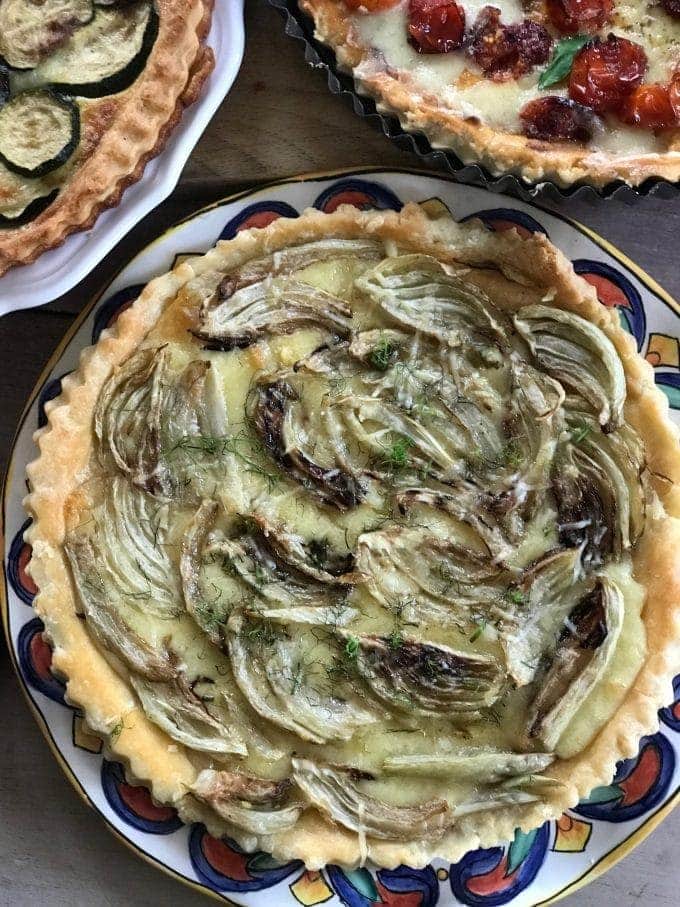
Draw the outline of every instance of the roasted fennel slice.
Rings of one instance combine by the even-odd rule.
[[[91,537],[108,569],[112,582],[109,594],[114,598],[120,598],[140,611],[166,619],[178,616],[184,609],[180,576],[173,556],[175,544],[171,535],[175,514],[171,506],[137,489],[120,476],[115,476],[104,502],[93,514],[93,521],[83,528]]]
[[[263,383],[258,386],[254,395],[250,416],[257,433],[268,452],[285,473],[305,487],[323,503],[332,505],[342,511],[356,506],[365,496],[366,489],[365,484],[351,472],[339,468],[336,464],[322,465],[315,461],[300,445],[303,429],[296,421],[297,410],[292,407],[301,399],[294,388],[285,380],[278,379],[270,383]]]
[[[95,431],[100,444],[100,458],[105,466],[110,458],[118,469],[135,485],[152,494],[167,498],[188,497],[200,488],[202,480],[216,468],[225,468],[218,457],[226,448],[227,415],[221,388],[209,361],[195,359],[177,374],[172,370],[172,352],[168,346],[141,350],[117,368],[102,389],[95,412]]]
[[[172,618],[177,618],[183,610],[179,577],[168,554],[164,528],[153,521],[164,519],[154,514],[147,520],[141,507],[131,511],[129,500],[151,501],[156,510],[165,509],[118,477],[114,480],[111,498],[96,512],[93,522],[71,534],[65,547],[87,625],[97,641],[123,665],[147,716],[176,740],[189,747],[216,755],[232,753],[246,754],[247,750],[226,701],[221,700],[208,708],[196,694],[179,657],[172,649]],[[154,615],[168,625],[167,638],[159,645],[134,629],[147,615]]]
[[[217,759],[232,754],[244,756],[249,752],[244,737],[234,725],[228,708],[223,704],[213,702],[207,703],[198,696],[186,676],[180,674],[170,682],[156,682],[131,674],[130,681],[148,718],[160,727],[173,739],[192,750],[208,753]]]
[[[398,638],[361,635],[353,638],[347,630],[337,630],[343,639],[356,639],[356,670],[376,697],[392,709],[412,715],[429,716],[475,717],[483,709],[492,705],[504,691],[505,677],[502,667],[493,657],[455,651],[448,647]]]
[[[235,772],[204,769],[199,774],[191,788],[193,795],[210,805],[221,818],[238,828],[255,835],[269,835],[288,830],[294,826],[302,812],[300,800],[295,796],[291,779],[273,781]]]
[[[263,337],[291,333],[303,327],[317,327],[337,337],[347,337],[351,327],[351,310],[345,302],[329,293],[288,277],[251,284],[235,290],[233,281],[228,277],[219,285],[216,304],[203,310],[198,329],[193,333],[211,349],[226,351],[250,346]]]
[[[231,610],[245,599],[253,610],[304,607],[321,610],[325,607],[339,616],[345,610],[344,603],[351,583],[364,579],[355,573],[348,574],[338,572],[352,566],[353,558],[326,558],[323,569],[318,559],[312,560],[308,545],[300,537],[273,526],[261,518],[251,518],[244,522],[238,535],[229,537],[214,529],[220,506],[215,502],[204,501],[190,522],[182,543],[180,566],[187,609],[216,646],[224,647],[226,623]]]
[[[334,740],[350,740],[356,731],[379,719],[381,712],[362,697],[344,677],[336,675],[335,647],[331,637],[326,642],[321,634],[310,633],[302,624],[289,629],[254,612],[234,612],[228,622],[227,645],[235,678],[244,696],[260,716],[310,742],[323,743]]]
[[[510,609],[503,596],[512,581],[512,574],[496,562],[484,545],[483,539],[461,533],[457,536],[452,526],[447,538],[432,532],[424,532],[421,526],[396,526],[360,535],[357,546],[357,569],[366,577],[365,589],[384,609],[391,609],[395,601],[403,603],[402,616],[406,623],[457,628],[466,632],[481,619],[493,622],[510,616]]]
[[[612,342],[597,326],[575,314],[555,307],[532,305],[520,309],[514,320],[515,326],[527,343],[538,365],[564,386],[580,396],[591,408],[603,428],[608,431],[621,425],[626,394],[625,377],[621,361]]]
[[[554,551],[527,567],[509,592],[508,601],[513,610],[511,619],[506,622],[500,635],[509,672],[517,686],[524,686],[532,681],[540,667],[543,657],[552,653],[572,611],[593,585],[584,576],[581,560],[581,549],[574,548]]]
[[[368,240],[330,238],[281,249],[270,255],[248,261],[229,270],[227,274],[221,271],[211,271],[191,281],[188,286],[192,294],[199,299],[199,331],[211,317],[211,311],[242,289],[284,277],[298,277],[298,272],[303,272],[308,267],[326,262],[340,263],[377,262],[384,256],[384,250],[382,244]],[[304,273],[299,278],[304,281]]]
[[[638,434],[628,424],[607,433],[600,431],[597,421],[588,414],[571,411],[568,420],[569,437],[556,458],[552,484],[558,507],[560,539],[563,544],[584,546],[584,561],[597,565],[608,555],[619,557],[635,543],[644,529],[645,515],[645,490],[643,485],[644,449]]]
[[[328,393],[332,383],[310,396],[311,383],[300,371],[298,376],[290,374],[259,386],[254,403],[253,420],[259,435],[273,457],[287,473],[324,502],[343,510],[354,507],[365,498],[370,479],[397,481],[425,472],[450,482],[463,478],[466,472],[465,452],[471,448],[471,437],[492,433],[485,441],[489,449],[502,449],[503,442],[484,416],[475,409],[456,404],[457,417],[435,398],[428,405],[428,418],[425,423],[418,414],[409,411],[396,399],[394,386],[387,382],[359,387],[356,382],[342,393]],[[305,395],[296,388],[297,383],[308,388]]]
[[[442,754],[434,753],[415,753],[387,757],[382,764],[385,771],[401,775],[412,775],[416,777],[469,780],[478,783],[491,784],[509,778],[522,778],[542,772],[554,762],[555,756],[550,753],[517,753],[478,749],[472,749],[451,753]]]
[[[391,840],[434,839],[439,838],[453,821],[446,801],[442,799],[429,800],[419,806],[394,806],[373,797],[363,789],[373,780],[372,775],[351,769],[320,764],[309,759],[293,758],[293,777],[308,803],[337,823],[361,836]]]
[[[65,540],[64,549],[69,561],[82,612],[86,619],[88,628],[98,643],[107,651],[115,656],[136,674],[151,681],[173,680],[177,674],[176,666],[165,649],[157,651],[130,626],[129,615],[132,606],[122,601],[117,586],[118,578],[109,568],[91,539],[87,535],[74,533]]]
[[[502,562],[503,558],[512,553],[513,547],[506,536],[503,515],[483,506],[484,501],[478,489],[470,485],[461,490],[460,486],[454,491],[444,485],[435,486],[431,483],[425,486],[405,487],[394,494],[394,502],[401,516],[409,516],[416,508],[441,512],[470,527],[498,563]]]
[[[164,490],[169,484],[161,465],[162,442],[161,433],[162,405],[167,378],[169,351],[166,346],[155,349],[145,349],[132,356],[116,370],[102,389],[95,413],[95,431],[100,442],[102,455],[110,455],[118,469],[136,485],[149,491]]]
[[[624,617],[624,597],[618,586],[606,577],[600,577],[594,590],[573,609],[560,636],[553,656],[546,671],[538,679],[538,691],[530,707],[527,734],[528,741],[537,742],[549,749],[555,749],[569,723],[603,674],[615,651]]]
[[[474,797],[455,805],[452,809],[452,815],[457,819],[474,814],[514,806],[521,806],[536,803],[540,798],[539,793],[521,789],[515,790],[507,790],[498,786],[487,789],[483,789],[477,792]]]
[[[501,365],[503,352],[508,348],[504,318],[484,294],[430,256],[413,254],[386,259],[356,280],[356,286],[371,299],[396,323],[443,342],[452,347],[464,346],[468,355],[474,354],[479,364]]]

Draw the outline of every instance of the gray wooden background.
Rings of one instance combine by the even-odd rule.
[[[142,223],[91,277],[68,295],[43,308],[5,316],[0,321],[0,466],[4,469],[17,417],[42,367],[79,310],[119,264],[177,216],[244,185],[306,171],[363,165],[423,167],[419,159],[395,148],[367,122],[355,116],[346,102],[329,94],[322,74],[305,66],[301,45],[284,37],[281,18],[262,0],[247,0],[247,51],[238,80],[189,161],[177,194]],[[99,819],[80,801],[55,763],[20,694],[5,649],[0,645],[0,905],[74,907],[97,904],[105,907],[208,904],[207,900],[146,865],[112,837]],[[633,258],[675,296],[680,297],[679,243],[680,201],[646,199],[631,207],[615,202],[564,202],[558,209],[590,226]],[[670,907],[680,904],[680,865],[677,842],[680,831],[680,810],[668,818],[646,841],[602,878],[564,901],[565,907],[656,905]]]

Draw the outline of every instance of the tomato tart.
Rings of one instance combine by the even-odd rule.
[[[299,6],[313,18],[316,37],[334,50],[339,67],[353,75],[358,92],[372,96],[379,111],[396,114],[405,130],[424,132],[433,147],[451,150],[465,163],[478,163],[494,176],[513,173],[532,183],[549,180],[564,188],[580,181],[600,188],[616,180],[636,187],[653,177],[680,181],[680,4],[675,0],[527,0],[504,0],[491,4],[469,0],[302,0]]]
[[[204,43],[212,12],[212,0],[1,0],[0,5],[0,275],[13,266],[31,262],[43,252],[62,243],[70,233],[91,227],[103,209],[117,205],[125,188],[140,178],[146,163],[160,151],[184,110],[197,96],[214,63],[212,52]]]
[[[29,466],[31,574],[40,591],[34,603],[53,649],[53,669],[67,681],[67,695],[133,779],[149,785],[155,799],[244,846],[319,867],[328,862],[424,865],[437,855],[451,860],[554,818],[597,785],[610,782],[617,760],[634,755],[641,736],[652,731],[677,669],[680,634],[680,449],[664,396],[614,316],[545,237],[498,234],[408,205],[401,212],[315,211],[245,232],[151,282],[63,381],[63,394],[48,404],[48,425],[38,433],[39,459]]]

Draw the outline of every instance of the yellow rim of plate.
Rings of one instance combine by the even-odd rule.
[[[401,174],[440,180],[463,189],[474,188],[459,184],[445,175],[418,168],[386,168],[376,165],[357,168],[314,171],[268,182],[225,196],[186,216],[149,243],[117,270],[105,287],[101,289],[76,317],[40,374],[21,413],[10,447],[10,453],[2,487],[2,524],[0,528],[0,539],[4,552],[7,491],[14,473],[14,453],[17,440],[29,411],[39,394],[47,378],[76,334],[113,283],[123,271],[153,247],[199,216],[244,198],[253,197],[285,185],[367,174]],[[146,862],[187,886],[231,907],[240,907],[223,895],[190,879],[148,854],[123,835],[92,802],[53,740],[46,721],[30,695],[20,671],[10,636],[6,565],[3,557],[3,583],[0,589],[0,605],[3,626],[13,668],[18,678],[20,687],[32,713],[56,760],[81,799],[103,819],[107,828],[127,849]],[[581,889],[614,866],[651,834],[680,801],[680,789],[674,796],[625,839],[604,855],[581,876],[547,899],[536,903],[533,907],[546,907]],[[524,202],[574,228],[633,273],[649,290],[680,316],[680,304],[647,273],[614,245],[580,222],[537,204]]]

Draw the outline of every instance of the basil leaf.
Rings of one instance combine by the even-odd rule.
[[[577,35],[560,40],[556,45],[552,57],[547,67],[540,77],[538,84],[539,89],[544,89],[559,82],[567,76],[571,70],[574,58],[581,48],[591,40],[591,36],[583,35]]]

